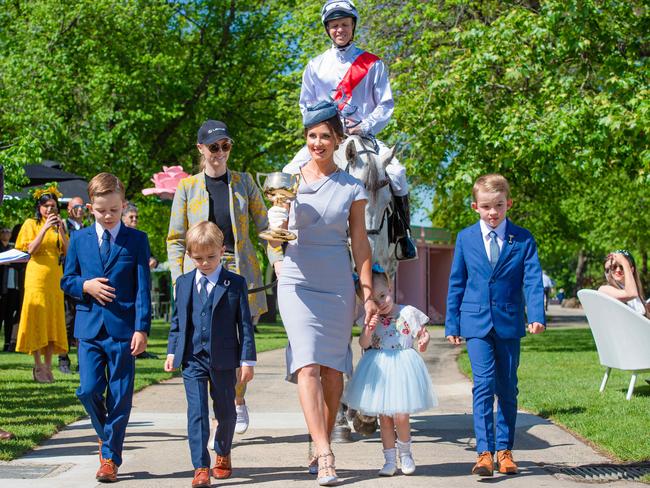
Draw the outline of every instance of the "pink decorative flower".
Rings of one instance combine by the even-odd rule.
[[[391,321],[390,317],[385,317],[382,319],[383,327],[386,328],[390,325]]]
[[[184,172],[182,166],[170,166],[172,167],[163,166],[163,171],[154,174],[151,180],[152,180],[155,186],[154,188],[147,188],[142,190],[143,195],[155,195],[162,199],[172,200],[180,180],[189,176],[188,174]]]

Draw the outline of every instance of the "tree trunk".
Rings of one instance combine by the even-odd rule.
[[[586,253],[584,248],[581,248],[578,255],[578,260],[576,268],[576,279],[575,288],[573,292],[573,296],[577,296],[577,291],[583,288],[585,277],[584,275],[588,259],[587,253]]]

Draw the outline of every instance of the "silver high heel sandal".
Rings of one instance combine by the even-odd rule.
[[[317,481],[318,485],[323,486],[333,486],[339,483],[339,479],[335,472],[335,467],[334,462],[335,460],[334,455],[330,450],[329,452],[321,454],[317,456],[318,460],[318,476]],[[328,461],[328,456],[332,456],[332,465]],[[326,475],[320,476],[322,472]]]

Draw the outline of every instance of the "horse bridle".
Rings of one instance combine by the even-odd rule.
[[[364,144],[364,149],[359,150],[355,153],[359,156],[370,153],[379,156],[379,147],[375,137],[359,136],[362,140],[371,142],[373,145],[373,149],[366,149]],[[378,229],[373,229],[367,230],[367,235],[379,235],[384,225],[387,215],[389,211],[389,207],[387,207],[382,216],[382,220]],[[377,188],[370,188],[366,185],[363,186],[369,191],[374,192],[379,190],[390,183],[388,177],[378,182]],[[349,173],[350,162],[348,161],[344,171]]]

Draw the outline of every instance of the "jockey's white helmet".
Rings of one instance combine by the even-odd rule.
[[[358,21],[358,12],[353,2],[349,0],[327,0],[323,6],[321,12],[322,23],[327,29],[327,23],[332,20],[344,18],[354,18],[355,26]]]

